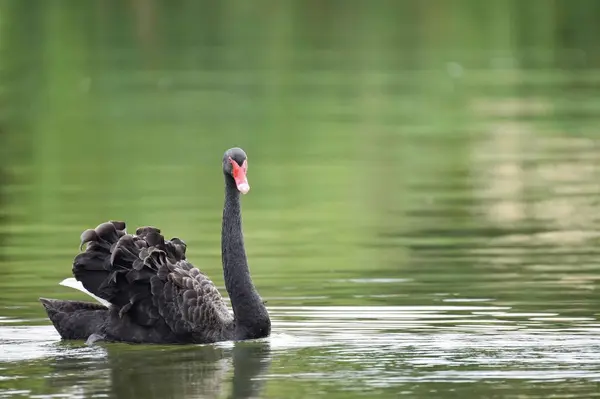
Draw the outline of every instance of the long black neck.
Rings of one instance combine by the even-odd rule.
[[[251,279],[243,239],[240,200],[240,194],[232,178],[226,175],[225,179],[226,183],[222,227],[222,259],[225,285],[229,295],[235,316],[237,339],[256,338],[268,335],[270,331],[270,322],[268,313]]]

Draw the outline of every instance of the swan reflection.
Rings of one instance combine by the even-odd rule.
[[[72,365],[82,365],[77,359],[72,358],[57,360],[52,386],[62,385],[64,395],[105,396],[120,398],[215,398],[219,397],[238,398],[259,397],[264,385],[261,376],[267,372],[271,362],[271,350],[269,341],[245,341],[219,345],[191,346],[142,346],[123,344],[105,345],[106,359],[101,363],[94,362],[83,371],[87,376],[87,384],[83,387],[75,385],[76,381],[81,381],[81,374],[74,375]]]

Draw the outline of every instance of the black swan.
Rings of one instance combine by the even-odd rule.
[[[73,263],[73,279],[67,279],[61,284],[80,289],[99,300],[100,304],[94,303],[40,298],[52,323],[63,339],[85,339],[92,343],[99,340],[138,343],[210,343],[220,341],[253,339],[269,336],[271,328],[269,314],[251,279],[243,241],[240,201],[240,193],[246,194],[250,189],[246,176],[248,163],[245,152],[239,148],[232,148],[225,152],[222,165],[225,181],[225,195],[221,237],[224,280],[233,310],[233,316],[212,281],[186,260],[186,244],[176,237],[166,241],[158,228],[141,226],[134,235],[126,234],[124,222],[111,221],[85,231],[81,234],[81,247],[87,244],[86,250],[76,256]]]

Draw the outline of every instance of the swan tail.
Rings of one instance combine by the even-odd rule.
[[[71,340],[86,340],[92,335],[100,332],[109,314],[108,308],[101,304],[85,302],[39,298],[40,301],[44,307],[49,318],[62,339]]]

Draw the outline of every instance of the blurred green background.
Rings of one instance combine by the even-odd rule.
[[[0,3],[0,127],[2,159],[0,306],[3,315],[38,323],[43,314],[36,297],[82,298],[56,284],[69,274],[81,231],[110,219],[127,220],[130,232],[138,225],[154,225],[187,241],[190,259],[222,286],[219,239],[223,191],[221,156],[226,149],[238,145],[248,152],[250,193],[243,198],[244,231],[254,280],[269,305],[435,305],[448,298],[492,298],[494,304],[514,306],[523,311],[553,311],[572,316],[598,317],[600,152],[600,0],[261,1],[245,2],[131,0],[83,1],[5,0]]]
[[[463,258],[490,237],[575,227],[572,223],[597,221],[597,199],[571,195],[553,204],[558,185],[586,177],[576,186],[598,191],[598,114],[600,110],[598,52],[600,3],[596,1],[263,1],[248,3],[137,0],[133,1],[4,1],[1,13],[3,180],[3,253],[9,280],[18,275],[10,294],[35,302],[26,286],[51,284],[69,274],[80,231],[109,219],[124,219],[132,227],[151,224],[188,241],[192,260],[220,281],[219,233],[223,190],[220,160],[225,149],[241,145],[249,154],[251,193],[243,199],[248,252],[259,284],[279,296],[283,278],[301,285],[300,295],[320,294],[323,277],[396,276],[439,247]],[[334,299],[351,300],[341,287],[331,287]]]

